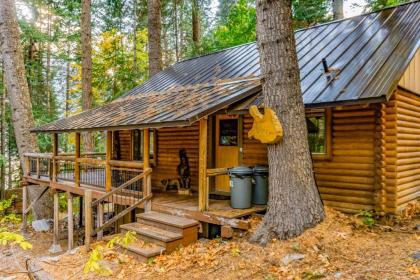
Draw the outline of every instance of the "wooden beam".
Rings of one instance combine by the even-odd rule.
[[[51,253],[57,253],[62,251],[61,247],[59,243],[59,194],[56,190],[52,189],[51,190],[53,194],[53,212],[54,210],[53,217],[53,243],[50,248],[49,251]]]
[[[54,157],[58,155],[58,135],[57,133],[53,133],[52,136],[52,159],[53,163],[52,170],[52,181],[56,182],[57,180],[58,166],[57,161]]]
[[[80,143],[81,135],[78,131],[76,134],[75,132],[75,164],[74,162],[75,175],[74,173],[75,183],[76,187],[80,187],[80,164],[77,160],[79,157],[80,159]]]
[[[107,192],[111,191],[112,183],[112,172],[111,168],[110,161],[112,158],[112,131],[107,131],[106,134],[106,154],[105,173],[106,175],[105,188]]]
[[[27,229],[27,215],[26,211],[28,202],[27,187],[28,186],[23,186],[22,189],[22,226],[21,231],[24,233],[26,233]]]
[[[143,160],[144,170],[146,170],[151,167],[150,166],[150,134],[149,129],[144,129],[143,132]],[[146,175],[143,180],[144,189],[143,192],[144,197],[146,197],[151,195],[151,175],[149,174],[144,174]],[[151,200],[146,200],[144,204],[144,208],[145,212],[147,212],[151,211],[152,206],[151,205]]]
[[[74,230],[73,232],[74,227],[73,212],[73,197],[71,193],[70,192],[66,192],[67,202],[68,222],[68,250],[72,250],[74,241],[73,242],[74,234]]]
[[[87,251],[91,250],[90,249],[91,240],[92,228],[92,191],[90,190],[85,190],[84,202],[85,222],[85,246]]]
[[[209,206],[209,189],[207,177],[207,138],[208,122],[207,118],[202,118],[199,123],[199,180],[198,178],[199,184],[198,190],[199,194],[199,211],[203,212],[208,210]]]

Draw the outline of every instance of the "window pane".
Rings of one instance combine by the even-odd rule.
[[[219,140],[219,145],[224,146],[237,146],[238,142],[238,123],[237,119],[228,119],[224,120],[220,120],[219,123],[219,129],[220,133]]]
[[[313,153],[319,153],[323,154],[326,153],[326,131],[325,118],[325,114],[319,114],[321,115],[310,116],[306,118],[307,125],[308,131],[308,139],[310,150]]]

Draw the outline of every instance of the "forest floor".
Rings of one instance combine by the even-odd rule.
[[[411,206],[400,218],[383,218],[375,221],[366,216],[346,215],[327,208],[327,218],[316,227],[308,230],[301,236],[287,241],[273,240],[265,248],[247,241],[253,232],[244,236],[237,236],[230,240],[201,240],[194,244],[176,251],[169,255],[163,255],[145,263],[140,263],[128,256],[113,252],[106,253],[103,264],[112,269],[112,275],[107,277],[92,273],[84,274],[83,269],[90,255],[81,247],[56,257],[38,258],[46,254],[52,238],[51,233],[30,233],[29,238],[34,247],[31,251],[25,251],[15,248],[10,253],[10,248],[1,252],[0,279],[28,279],[25,269],[25,258],[37,258],[41,268],[55,279],[213,279],[262,279],[266,280],[277,279],[420,279],[420,206]],[[259,216],[253,219],[254,230],[260,220]],[[62,248],[66,246],[63,240]]]

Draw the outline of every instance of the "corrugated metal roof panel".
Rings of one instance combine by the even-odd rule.
[[[374,100],[385,100],[396,86],[406,68],[420,45],[420,1],[410,3],[386,9],[379,12],[366,14],[297,31],[295,34],[303,100],[306,106],[324,106],[336,103],[367,102]],[[139,96],[159,92],[166,97],[171,94],[171,99],[178,99],[172,89],[217,82],[218,80],[233,79],[260,75],[259,56],[256,43],[250,43],[179,62],[157,74],[149,80],[127,92],[124,97]],[[118,123],[111,120],[97,120],[93,117],[90,124],[83,127],[96,128],[111,123],[115,125],[126,125],[126,120],[120,118]],[[74,121],[57,121],[56,129],[69,129]],[[324,57],[332,70],[330,74],[325,74],[321,65]],[[130,118],[130,124],[147,124],[146,120]],[[89,114],[100,114],[102,110],[108,110],[112,107],[103,107],[93,110]],[[209,104],[217,105],[218,95],[214,95]],[[143,114],[144,107],[138,105],[136,113]],[[166,121],[170,119],[158,118],[154,121]],[[204,90],[203,94],[207,96],[209,91]],[[252,102],[261,102],[261,97]],[[175,110],[170,106],[166,110]],[[45,126],[51,129],[54,125]],[[128,109],[133,112],[134,107]],[[148,102],[149,106],[154,103]],[[166,115],[171,114],[160,112]]]

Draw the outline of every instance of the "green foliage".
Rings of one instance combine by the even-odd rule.
[[[12,195],[9,199],[0,200],[0,214],[3,215],[5,214],[6,210],[10,208],[12,206],[13,202],[17,197],[16,195]]]
[[[116,245],[118,245],[124,248],[137,240],[135,236],[137,234],[132,231],[128,231],[122,236],[117,236],[113,238],[108,242],[106,246],[98,246],[94,249],[92,251],[89,257],[89,259],[85,265],[84,270],[83,270],[85,274],[92,272],[99,275],[108,276],[112,275],[113,271],[103,263],[105,251],[106,252],[114,249]]]
[[[16,245],[20,246],[23,250],[27,250],[32,248],[32,244],[26,241],[25,237],[20,234],[6,231],[2,231],[4,232],[0,232],[0,244],[1,246],[12,245]]]
[[[14,213],[10,213],[10,214],[3,216],[0,220],[0,224],[11,223],[15,224],[19,224],[21,221],[21,217]]]
[[[362,223],[366,226],[370,228],[374,226],[375,225],[375,221],[373,213],[368,211],[363,210],[359,212],[357,216],[361,217],[362,221]]]
[[[203,47],[205,52],[222,49],[254,41],[256,40],[256,16],[255,1],[251,0],[240,0],[230,6],[229,13],[225,19],[220,21],[214,31],[208,36],[203,39]]]
[[[383,9],[387,7],[393,6],[409,2],[411,0],[366,0],[367,4],[367,8],[372,11],[377,11]]]
[[[325,22],[331,19],[327,16],[328,12],[328,9],[330,5],[330,1],[324,0],[293,0],[292,2],[293,20],[294,18],[293,24],[295,28],[301,28],[308,27],[316,23],[320,23]]]
[[[113,271],[108,267],[102,263],[102,262],[104,258],[103,253],[103,249],[105,249],[101,246],[99,246],[92,250],[92,251],[86,264],[85,264],[83,272],[86,274],[90,272],[101,275],[105,276],[109,276],[113,274]]]
[[[325,277],[325,275],[319,272],[315,272],[307,271],[302,273],[302,279],[307,280],[320,279]]]

